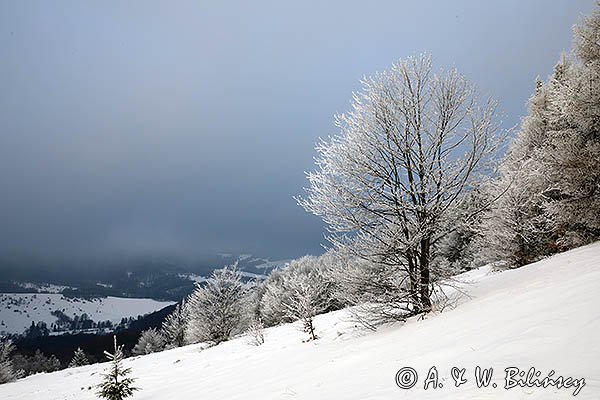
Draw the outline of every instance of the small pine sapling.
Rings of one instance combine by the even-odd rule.
[[[131,368],[126,368],[122,366],[122,361],[124,357],[123,350],[123,346],[118,346],[116,336],[114,336],[114,353],[105,352],[105,354],[111,363],[107,370],[103,375],[103,382],[98,385],[99,390],[96,394],[100,397],[109,400],[122,400],[132,395],[134,391],[139,390],[139,388],[133,387],[134,379],[126,376],[131,373]]]
[[[81,348],[77,348],[75,352],[74,353],[73,357],[69,364],[69,368],[84,366],[89,364],[89,361],[85,353]]]

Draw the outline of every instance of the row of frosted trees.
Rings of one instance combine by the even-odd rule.
[[[301,327],[308,333],[308,339],[317,339],[312,317],[320,313],[335,309],[333,294],[334,287],[325,276],[326,271],[321,257],[306,256],[292,262],[282,271],[276,271],[264,282],[246,282],[235,265],[214,271],[211,277],[204,282],[168,316],[160,329],[151,329],[144,331],[133,350],[133,354],[147,354],[165,349],[201,342],[207,345],[215,345],[246,332],[251,343],[258,345],[265,341],[262,332],[263,326],[271,326],[285,322],[302,321]]]
[[[600,237],[600,15],[597,10],[575,28],[574,51],[570,54],[564,54],[555,66],[553,74],[545,81],[538,79],[534,93],[529,103],[529,113],[523,121],[518,135],[502,163],[500,175],[490,189],[490,193],[505,192],[482,223],[482,243],[488,245],[494,258],[505,260],[511,265],[520,266],[551,254],[593,242]]]

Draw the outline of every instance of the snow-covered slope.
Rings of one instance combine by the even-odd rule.
[[[118,323],[123,317],[134,317],[159,310],[173,303],[146,299],[111,297],[92,299],[71,298],[58,294],[47,294],[37,293],[33,294],[13,293],[0,293],[0,332],[11,333],[21,333],[34,322],[44,321],[50,328],[51,323],[55,322],[57,317],[51,314],[54,311],[58,310],[70,317],[86,313],[90,319],[96,322],[109,320],[114,323]]]
[[[201,351],[201,345],[196,345],[127,360],[141,389],[132,399],[216,400],[233,399],[357,399],[567,399],[573,397],[574,388],[558,388],[518,387],[504,390],[505,368],[516,367],[526,371],[533,366],[545,377],[552,369],[555,376],[585,378],[585,387],[577,394],[577,399],[596,399],[600,398],[600,258],[600,244],[594,244],[515,270],[495,274],[484,267],[461,277],[472,284],[465,287],[470,296],[455,308],[426,318],[383,328],[376,332],[367,332],[355,327],[344,311],[319,316],[315,322],[320,340],[303,343],[304,335],[296,325],[283,325],[266,331],[266,344],[259,347],[250,346],[241,338]],[[0,400],[22,399],[95,399],[93,385],[98,383],[105,363],[31,377],[0,386]],[[413,367],[420,377],[413,389],[400,389],[395,382],[396,372],[403,367]],[[492,383],[486,388],[477,388],[473,373],[477,366],[493,369]],[[424,389],[423,382],[432,365],[436,367],[443,387]],[[456,388],[450,374],[452,367],[465,368],[466,383]]]

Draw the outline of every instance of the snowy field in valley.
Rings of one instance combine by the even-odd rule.
[[[200,344],[126,360],[141,390],[132,399],[216,400],[317,399],[372,400],[377,399],[572,399],[575,388],[554,388],[520,387],[504,390],[505,368],[514,367],[524,370],[534,367],[545,377],[553,369],[556,376],[585,378],[585,384],[576,399],[600,399],[600,310],[600,243],[568,252],[516,270],[493,272],[485,267],[460,276],[468,295],[456,307],[422,320],[412,319],[406,323],[387,326],[375,332],[364,331],[350,321],[346,310],[318,316],[315,323],[320,340],[303,343],[306,334],[298,330],[298,324],[283,325],[266,330],[266,343],[254,348],[242,337],[205,350]],[[106,363],[38,375],[0,386],[0,400],[28,399],[35,400],[95,399],[94,388]],[[395,382],[396,371],[404,367],[413,367],[420,377],[413,389],[400,389]],[[477,388],[474,377],[475,367],[493,368],[492,380],[488,388]],[[423,380],[432,366],[436,366],[442,387],[423,390]],[[456,388],[450,374],[452,367],[465,368],[466,383]]]
[[[109,320],[114,323],[119,323],[122,317],[135,317],[162,309],[175,302],[166,302],[149,299],[111,297],[92,299],[72,298],[57,294],[50,294],[34,293],[30,294],[16,293],[0,293],[0,332],[13,333],[21,333],[30,326],[32,321],[43,321],[50,327],[51,323],[55,322],[57,317],[51,314],[52,311],[60,310],[69,317],[86,313],[90,319],[97,322]]]

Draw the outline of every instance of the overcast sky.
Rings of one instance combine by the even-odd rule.
[[[125,254],[170,253],[184,255],[219,252],[250,252],[274,258],[287,258],[318,252],[324,236],[321,222],[298,207],[292,197],[306,185],[304,171],[313,169],[314,144],[318,137],[334,134],[333,114],[346,110],[360,78],[386,68],[398,59],[423,52],[432,53],[436,67],[456,67],[485,93],[496,97],[504,114],[504,127],[515,126],[523,115],[537,75],[547,77],[561,52],[571,48],[572,25],[594,8],[594,0],[430,1],[205,1],[106,1],[1,1],[0,9],[0,257],[34,256],[42,260],[60,258],[86,260]]]

